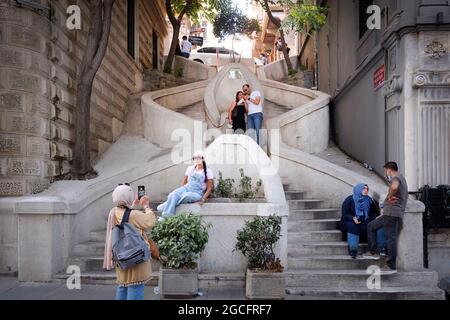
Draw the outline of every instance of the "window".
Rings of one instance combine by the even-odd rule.
[[[359,0],[359,39],[361,39],[366,33],[368,31],[367,22],[370,16],[367,12],[368,7],[372,5],[373,5],[373,0]]]
[[[203,48],[198,50],[197,49],[197,53],[204,53],[204,49]]]
[[[219,50],[219,54],[231,54],[231,51],[225,48],[220,48]]]
[[[207,48],[203,48],[203,53],[216,53],[216,48],[214,47],[205,47]]]
[[[135,1],[133,0],[128,0],[127,3],[127,50],[130,55],[134,58],[135,58]]]

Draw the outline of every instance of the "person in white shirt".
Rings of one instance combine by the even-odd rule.
[[[262,127],[263,119],[263,106],[261,98],[261,93],[258,91],[252,91],[250,84],[246,84],[243,86],[244,98],[247,102],[248,106],[247,129],[251,129],[256,131],[256,140],[259,146],[260,142],[260,131]]]
[[[181,48],[182,56],[188,59],[189,58],[192,46],[192,45],[188,40],[186,36],[184,36],[182,37]]]

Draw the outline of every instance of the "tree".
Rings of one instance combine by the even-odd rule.
[[[93,81],[106,53],[111,26],[112,10],[116,0],[91,0],[86,2],[89,8],[89,30],[87,38],[87,43],[77,77],[76,94],[76,100],[75,104],[76,108],[75,125],[75,141],[73,162],[71,171],[74,179],[83,179],[93,172],[90,157],[90,107]]]
[[[230,0],[165,0],[166,12],[173,29],[173,31],[170,49],[164,67],[164,71],[170,73],[172,68],[173,63],[176,50],[179,45],[179,35],[181,27],[181,23],[185,15],[194,21],[198,21],[201,14],[204,15],[207,19],[211,21],[214,19],[216,11],[221,5]]]
[[[314,0],[299,0],[295,1],[291,0],[255,0],[260,3],[268,16],[270,21],[278,28],[280,35],[281,43],[281,47],[288,71],[289,75],[296,72],[293,67],[287,51],[287,47],[285,39],[285,33],[293,30],[302,33],[310,34],[311,33],[319,30],[326,22],[327,8],[316,5]],[[283,22],[278,18],[273,15],[270,6],[275,4],[280,5],[286,8],[288,14]]]
[[[254,32],[260,32],[260,27],[258,21],[255,19],[250,19],[236,6],[231,5],[231,3],[228,3],[220,8],[219,12],[218,12],[213,24],[213,34],[217,37],[223,40],[226,37],[232,35],[233,37],[233,45],[232,51],[234,60],[234,37],[238,34],[243,34],[251,37]]]

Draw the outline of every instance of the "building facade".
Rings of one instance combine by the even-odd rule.
[[[20,6],[15,0],[1,0],[0,6],[0,196],[19,196],[44,191],[54,179],[70,170],[72,155],[76,77],[86,43],[88,28],[88,9],[84,0],[39,0],[32,1],[50,10],[36,11],[27,5]],[[91,105],[91,159],[98,157],[119,137],[127,110],[128,95],[141,90],[143,70],[149,68],[162,68],[164,40],[166,32],[164,1],[118,0],[114,3],[111,32],[106,55],[94,81]],[[66,26],[66,8],[71,5],[78,5],[81,10],[81,30],[69,30]]]
[[[370,0],[348,1],[328,0],[321,3],[329,7],[328,22],[315,39],[310,39],[309,46],[316,45],[318,52],[318,89],[333,96],[332,119],[332,131],[336,144],[349,155],[363,163],[369,163],[379,175],[384,175],[383,166],[386,161],[397,161],[408,182],[410,191],[416,191],[425,185],[436,186],[450,183],[450,3],[446,1],[422,0]],[[446,230],[434,230],[429,238],[431,267],[439,270],[441,276],[449,276],[448,262],[450,258],[450,233]],[[377,5],[380,10],[380,29],[368,29],[367,21],[372,17],[366,11],[370,5]],[[301,59],[315,59],[310,48],[302,53]]]

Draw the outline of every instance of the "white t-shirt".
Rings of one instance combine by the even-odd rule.
[[[191,165],[193,166],[189,166],[186,170],[185,175],[189,177],[192,175],[195,169],[195,165]],[[210,180],[214,179],[213,171],[208,167],[207,168],[207,179]],[[201,174],[203,178],[203,182],[205,177],[204,172],[204,170],[202,169],[201,171],[197,171],[197,173]],[[205,191],[207,187],[207,183],[204,182],[203,185],[203,190]]]
[[[262,99],[258,105],[255,104],[249,100],[248,101],[248,114],[262,113],[263,111]],[[261,97],[261,95],[259,91],[253,91],[250,96],[251,99],[254,100],[258,97],[262,98]]]
[[[192,46],[192,44],[187,40],[182,40],[181,47],[181,51],[184,52],[190,53]]]

